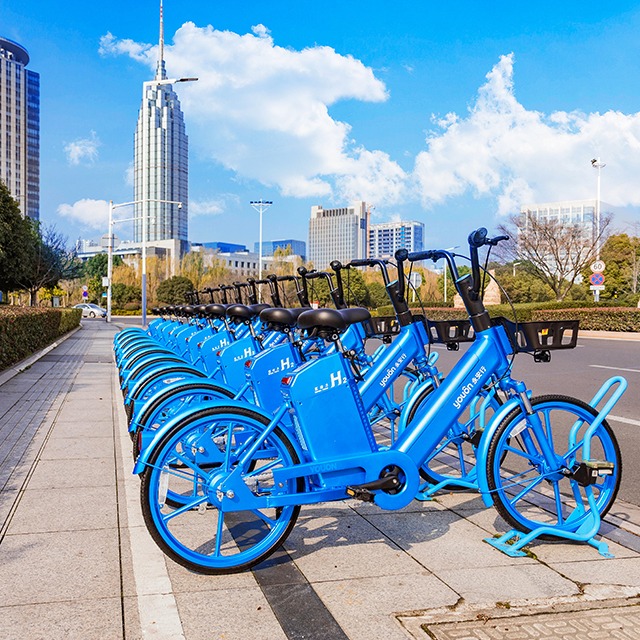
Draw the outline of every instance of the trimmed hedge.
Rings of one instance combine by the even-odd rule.
[[[580,330],[592,330],[634,332],[640,332],[640,309],[624,307],[568,307],[558,308],[558,303],[549,303],[537,305],[533,303],[514,305],[518,321],[522,322],[531,321],[556,320],[580,320]],[[410,310],[416,314],[425,313],[430,320],[445,320],[468,319],[468,315],[464,309],[424,307],[425,309],[415,307]],[[514,314],[511,306],[502,304],[488,307],[489,312],[492,317],[502,316],[514,320]],[[385,306],[371,312],[373,316],[389,316],[394,314],[392,306]]]
[[[41,308],[30,307],[0,306],[0,371],[16,363],[48,345],[56,339],[79,325],[82,313],[80,309]]]
[[[539,310],[532,313],[532,320],[580,320],[580,330],[598,330],[607,331],[640,332],[640,308],[610,307],[608,308],[580,308],[556,310]]]

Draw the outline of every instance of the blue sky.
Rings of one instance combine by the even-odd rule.
[[[164,0],[166,62],[169,77],[198,76],[199,82],[177,85],[190,138],[190,238],[194,241],[225,241],[253,245],[258,235],[258,217],[248,201],[265,197],[275,202],[264,218],[264,239],[296,238],[306,240],[310,205],[341,206],[362,198],[373,205],[373,222],[402,218],[424,221],[428,247],[461,245],[473,226],[493,227],[522,203],[595,197],[596,176],[588,161],[598,156],[607,164],[602,173],[602,199],[615,206],[618,227],[640,220],[640,85],[637,70],[640,57],[640,2],[571,1],[530,3],[468,0],[450,3],[421,0],[334,2],[280,1],[217,2]],[[24,45],[31,55],[30,68],[41,74],[41,220],[53,224],[73,241],[78,237],[98,239],[106,230],[106,201],[127,202],[134,196],[130,176],[134,132],[143,82],[152,78],[158,37],[158,0],[99,3],[0,0],[0,34]]]

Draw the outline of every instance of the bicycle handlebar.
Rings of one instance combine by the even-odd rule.
[[[384,259],[364,258],[362,259],[355,259],[351,261],[343,268],[359,267],[363,266],[372,267],[379,266],[381,270],[385,287],[389,284],[390,280],[388,273],[387,266],[390,260]]]

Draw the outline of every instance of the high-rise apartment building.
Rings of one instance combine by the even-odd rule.
[[[308,258],[318,270],[326,269],[332,260],[337,260],[346,263],[354,259],[367,257],[368,241],[369,213],[366,203],[362,201],[343,208],[325,209],[321,206],[312,206],[309,227]]]
[[[39,176],[40,126],[39,120],[40,108],[40,85],[39,74],[27,69],[29,58],[27,50],[19,44],[4,38],[0,38],[0,177],[18,203],[23,214],[35,220],[39,220],[39,203],[40,181]]]
[[[188,143],[183,116],[178,98],[167,78],[164,59],[164,45],[162,7],[161,3],[160,12],[160,31],[158,65],[154,81],[144,82],[142,103],[140,108],[135,136],[134,177],[134,200],[141,203],[135,205],[134,241],[142,242],[143,232],[146,225],[145,242],[152,242],[167,240],[179,240],[181,253],[188,250]],[[174,202],[182,205],[157,202],[161,200]]]
[[[397,249],[405,248],[410,252],[423,250],[424,232],[424,223],[413,221],[399,221],[397,222],[391,222],[371,224],[369,228],[369,257],[374,258],[386,258],[393,257]]]

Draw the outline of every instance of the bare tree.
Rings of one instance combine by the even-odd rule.
[[[37,302],[37,293],[42,288],[50,288],[56,286],[60,280],[73,278],[78,276],[81,270],[81,265],[77,258],[75,249],[70,251],[66,249],[67,238],[56,231],[55,226],[42,226],[38,223],[32,223],[31,237],[28,247],[28,257],[27,268],[18,281],[19,288],[23,289],[29,292],[31,306],[35,306]]]
[[[604,214],[601,219],[601,227],[597,237],[585,237],[585,225],[563,223],[557,220],[539,220],[536,216],[525,214],[512,216],[508,224],[500,225],[499,230],[510,237],[510,241],[500,244],[498,248],[499,254],[507,261],[522,261],[522,268],[549,286],[558,301],[563,301],[582,272],[597,255],[597,248],[604,244],[612,217]]]

